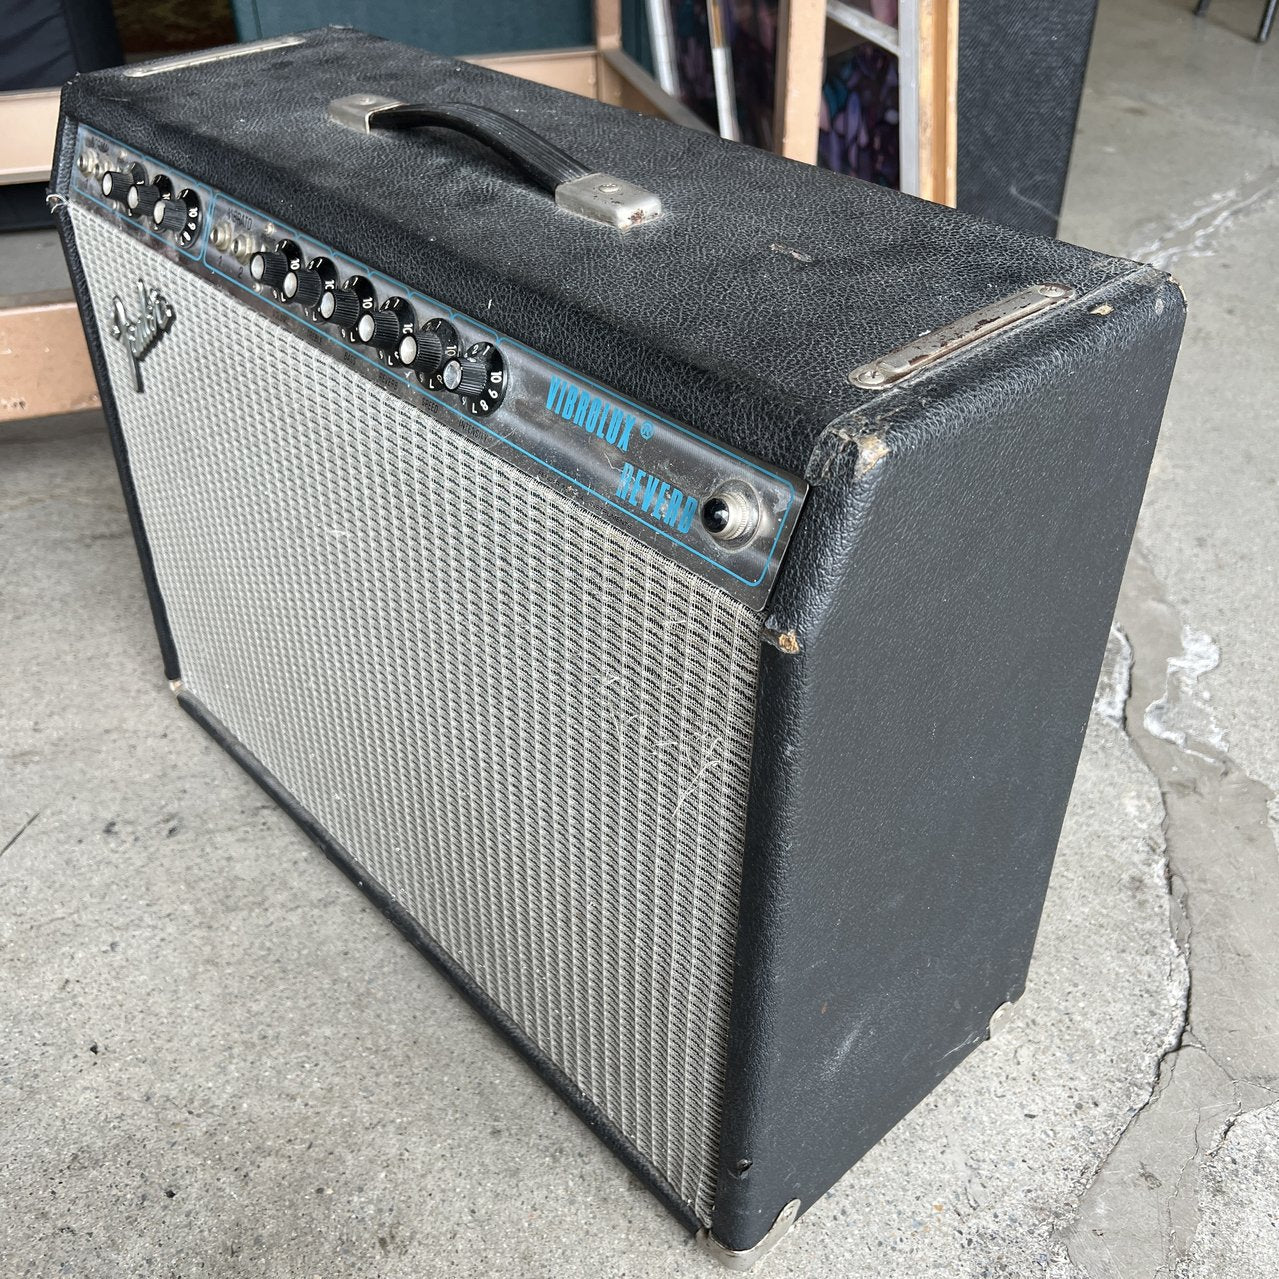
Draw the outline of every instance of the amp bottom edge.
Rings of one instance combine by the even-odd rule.
[[[192,694],[180,688],[176,696],[180,707],[208,733],[281,808],[333,864],[341,870],[420,953],[425,956],[482,1018],[497,1031],[602,1143],[615,1155],[680,1223],[690,1235],[702,1230],[703,1223],[641,1152],[611,1122],[598,1106],[575,1086],[572,1080],[531,1041],[422,928],[414,918],[338,843],[263,764]]]

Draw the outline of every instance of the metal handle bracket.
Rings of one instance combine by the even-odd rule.
[[[1044,310],[1074,298],[1077,290],[1065,284],[1044,283],[1034,285],[989,304],[957,320],[923,334],[911,342],[853,370],[849,375],[849,382],[866,389],[878,389],[895,384],[960,350],[987,338]]]

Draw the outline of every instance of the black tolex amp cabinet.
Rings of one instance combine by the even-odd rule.
[[[87,330],[169,679],[180,702],[380,905],[672,1210],[733,1265],[757,1257],[986,1035],[991,1013],[1022,991],[1047,880],[1183,321],[1181,294],[1159,271],[993,227],[945,209],[612,108],[342,29],[80,77],[65,89],[54,201]]]

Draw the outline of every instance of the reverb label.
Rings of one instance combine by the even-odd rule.
[[[698,510],[698,499],[693,495],[687,495],[659,476],[649,473],[626,462],[621,469],[615,496],[642,511],[656,522],[660,522],[684,535],[690,531]]]

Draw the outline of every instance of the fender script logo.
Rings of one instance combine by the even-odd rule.
[[[139,279],[138,290],[142,313],[135,319],[129,317],[124,303],[118,295],[113,298],[112,336],[122,342],[131,357],[136,392],[142,393],[143,389],[141,362],[170,327],[174,317],[174,309],[157,289],[149,288]]]

